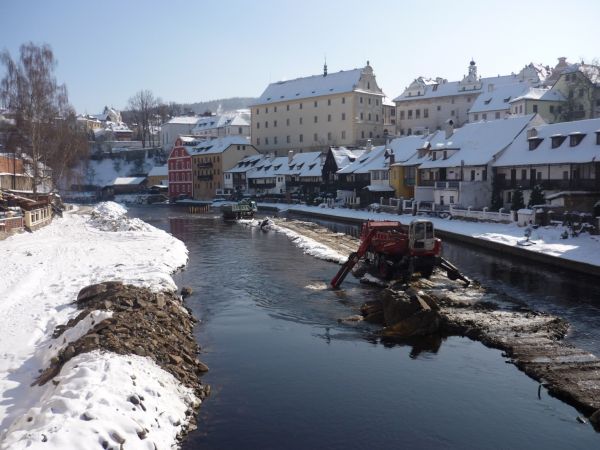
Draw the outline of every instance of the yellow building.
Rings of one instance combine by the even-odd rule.
[[[383,100],[384,94],[377,84],[372,68],[368,63],[364,68],[356,69],[329,74],[325,65],[323,74],[286,81],[271,83],[252,107],[251,122],[252,144],[262,153],[271,153],[277,156],[285,156],[289,150],[318,151],[326,152],[330,146],[348,146],[365,145],[369,138],[375,144],[384,142],[384,123]]]

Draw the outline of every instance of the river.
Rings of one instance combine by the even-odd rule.
[[[199,429],[189,435],[183,449],[294,449],[316,448],[339,449],[392,448],[538,448],[553,449],[598,447],[600,438],[589,425],[577,423],[578,411],[542,392],[538,398],[538,384],[506,362],[499,352],[462,337],[417,340],[400,345],[382,344],[368,325],[338,323],[338,319],[356,314],[361,303],[377,295],[377,290],[362,286],[349,276],[342,292],[325,289],[338,266],[306,256],[283,235],[223,222],[218,218],[189,215],[173,208],[130,208],[130,214],[173,233],[185,242],[191,254],[187,269],[174,277],[179,285],[191,286],[195,293],[186,301],[200,320],[195,332],[202,349],[201,358],[211,369],[202,380],[212,386],[212,394],[200,408]],[[471,276],[471,267],[461,267]],[[501,282],[493,288],[503,289]],[[517,282],[513,289],[522,289]]]

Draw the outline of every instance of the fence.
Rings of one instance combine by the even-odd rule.
[[[474,210],[470,208],[465,209],[461,209],[450,206],[449,212],[452,217],[461,218],[467,218],[488,221],[506,223],[510,223],[514,221],[514,214],[510,212],[505,212],[505,210],[501,209],[497,212],[490,212],[487,207],[482,210]]]

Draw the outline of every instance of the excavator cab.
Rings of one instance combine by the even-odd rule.
[[[412,221],[409,226],[409,248],[412,249],[427,251],[431,251],[435,249],[436,242],[433,223],[431,221],[420,219]]]

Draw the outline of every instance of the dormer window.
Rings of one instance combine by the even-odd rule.
[[[542,138],[534,137],[528,139],[529,143],[529,150],[535,150],[540,144],[543,140]]]
[[[564,141],[566,138],[566,136],[560,135],[552,135],[551,138],[552,145],[551,146],[553,149],[561,146]]]
[[[596,131],[596,145],[600,145],[600,130],[598,131]]]
[[[585,136],[585,134],[578,132],[574,133],[572,133],[569,135],[570,141],[570,146],[572,147],[576,146],[582,141]]]

